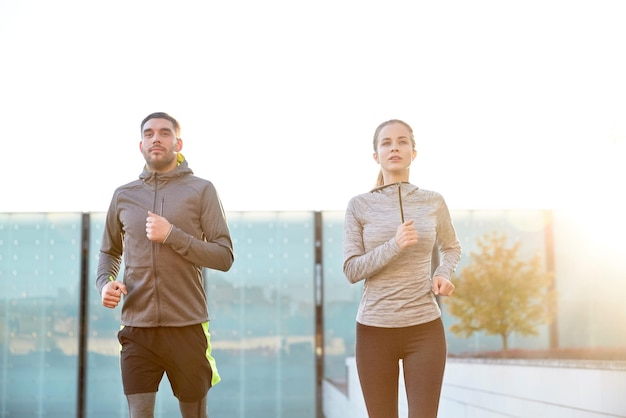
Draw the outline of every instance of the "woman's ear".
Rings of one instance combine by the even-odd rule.
[[[373,158],[377,164],[378,162],[379,164],[379,161],[377,153],[375,153],[377,152],[373,153]]]

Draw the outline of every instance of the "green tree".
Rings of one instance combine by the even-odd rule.
[[[537,325],[551,322],[554,316],[556,301],[552,274],[546,272],[542,265],[539,254],[527,261],[520,260],[518,255],[521,245],[519,241],[508,247],[506,235],[495,232],[484,236],[478,240],[478,252],[470,252],[470,263],[462,269],[455,280],[456,288],[454,296],[445,300],[450,313],[460,320],[449,328],[457,336],[469,337],[475,333],[482,331],[489,335],[500,335],[504,352],[508,349],[508,338],[513,333],[524,335],[537,335]]]

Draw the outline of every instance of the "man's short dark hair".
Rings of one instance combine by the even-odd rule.
[[[169,120],[173,124],[175,131],[176,137],[180,139],[181,130],[179,122],[175,118],[164,112],[156,112],[151,114],[144,118],[144,119],[141,123],[141,132],[143,135],[143,128],[145,123],[151,119],[159,118]]]

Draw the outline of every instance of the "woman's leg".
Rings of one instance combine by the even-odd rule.
[[[357,323],[356,344],[356,361],[359,378],[369,418],[398,418],[398,388],[399,370],[398,333],[396,329],[381,328],[368,326]]]
[[[405,352],[403,362],[404,376],[408,402],[409,418],[436,418],[438,409],[447,351],[444,328],[440,318],[431,322],[412,327],[403,328]]]

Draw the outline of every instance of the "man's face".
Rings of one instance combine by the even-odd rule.
[[[140,149],[144,157],[149,170],[160,173],[171,171],[177,166],[177,154],[182,148],[182,140],[176,137],[176,133],[172,122],[166,119],[158,118],[154,118],[149,120],[144,124],[142,132],[142,140],[140,143]]]

